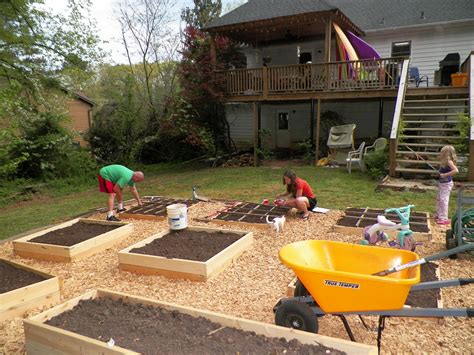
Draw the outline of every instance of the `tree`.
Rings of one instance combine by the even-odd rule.
[[[182,12],[181,16],[183,20],[187,25],[198,29],[202,28],[211,21],[216,18],[220,16],[222,9],[222,5],[221,0],[194,0],[194,7],[192,8],[186,7]]]
[[[46,11],[41,0],[2,0],[0,8],[0,114],[1,124],[5,131],[0,138],[0,171],[5,176],[21,175],[26,177],[43,178],[50,176],[55,171],[59,175],[58,167],[73,162],[71,158],[76,151],[67,131],[57,125],[66,118],[66,111],[62,103],[64,99],[64,92],[60,91],[61,95],[55,95],[53,88],[62,89],[60,85],[62,81],[61,71],[67,68],[86,71],[92,68],[92,64],[100,58],[100,53],[97,49],[98,40],[92,25],[85,22],[83,13],[90,4],[89,0],[70,0],[68,13],[64,15],[54,15]],[[72,168],[69,172],[74,173]]]
[[[212,63],[210,47],[210,36],[193,25],[212,20],[217,16],[216,8],[220,8],[220,0],[215,4],[211,1],[194,0],[195,5],[193,9],[187,9],[183,14],[183,19],[189,22],[184,32],[182,55],[179,70],[183,98],[189,103],[192,108],[193,121],[211,132],[216,145],[214,149],[231,149],[232,145],[230,140],[228,123],[225,117],[225,110],[222,102],[225,94],[225,84],[224,77],[215,73],[220,71],[242,66],[246,59],[238,50],[237,44],[224,36],[215,36],[216,54],[216,63]]]

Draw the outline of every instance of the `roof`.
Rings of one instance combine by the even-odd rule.
[[[83,101],[93,106],[97,105],[96,104],[93,100],[88,97],[81,91],[71,91],[72,95],[78,99]]]
[[[432,24],[465,20],[474,20],[474,6],[472,0],[249,0],[248,2],[206,25],[204,29],[208,30],[213,28],[235,24],[305,13],[328,11],[339,9],[355,24],[364,31],[379,30],[383,29]]]

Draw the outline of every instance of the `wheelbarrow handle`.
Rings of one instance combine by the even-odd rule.
[[[384,270],[371,274],[377,276],[385,276],[405,269],[424,264],[428,262],[441,259],[449,256],[455,254],[461,253],[467,251],[474,250],[474,243],[470,243],[450,249],[437,254],[432,255],[404,264],[393,267],[389,269]]]

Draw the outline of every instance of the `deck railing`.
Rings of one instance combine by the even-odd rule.
[[[465,63],[465,71],[468,75],[469,99],[469,113],[471,121],[470,137],[469,144],[469,161],[468,180],[472,182],[474,179],[474,52],[471,52],[468,58]]]
[[[403,58],[381,58],[383,59],[323,63],[266,67],[251,69],[239,69],[220,72],[225,78],[227,94],[232,96],[239,95],[268,95],[286,93],[320,91],[345,91],[379,89],[394,89],[398,87],[402,66]]]

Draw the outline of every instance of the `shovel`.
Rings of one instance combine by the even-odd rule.
[[[404,264],[400,265],[381,271],[377,272],[371,275],[378,276],[385,276],[399,271],[405,269],[424,264],[428,262],[441,259],[449,256],[453,254],[456,254],[467,251],[474,250],[474,243],[469,243],[464,245],[451,249],[445,251],[437,254],[432,255]]]

